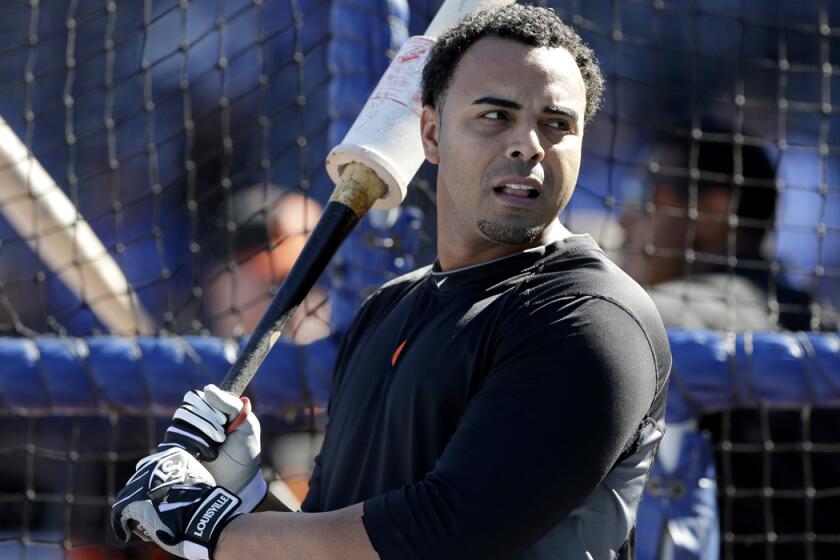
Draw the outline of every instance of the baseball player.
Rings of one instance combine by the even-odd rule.
[[[600,104],[604,81],[591,49],[549,9],[512,5],[474,13],[438,38],[423,75],[422,141],[426,159],[437,167],[437,261],[385,285],[365,301],[343,341],[335,371],[324,444],[316,460],[302,512],[276,511],[259,474],[259,428],[253,413],[227,436],[224,429],[243,412],[244,401],[213,386],[189,393],[156,453],[144,459],[114,505],[112,519],[117,536],[128,538],[132,531],[185,558],[343,559],[347,560],[633,558],[635,512],[663,429],[664,400],[671,361],[665,329],[646,293],[606,257],[590,236],[571,234],[557,219],[576,187],[585,128]]]

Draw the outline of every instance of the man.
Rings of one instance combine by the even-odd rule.
[[[829,306],[812,306],[813,299],[806,293],[793,288],[774,272],[764,252],[767,235],[774,225],[777,193],[775,168],[761,146],[749,141],[736,142],[733,131],[718,124],[705,123],[691,136],[672,133],[657,139],[651,154],[651,173],[629,193],[629,202],[636,202],[638,208],[628,208],[620,221],[626,232],[623,268],[638,281],[647,286],[667,326],[697,329],[770,331],[779,330],[836,330],[836,318]],[[653,213],[649,213],[643,206],[652,202]]]
[[[300,513],[264,512],[233,517],[240,503],[235,495],[248,476],[233,477],[205,461],[219,477],[178,458],[193,479],[147,499],[144,485],[124,489],[113,509],[116,531],[124,535],[135,521],[175,552],[188,557],[197,547],[216,558],[465,559],[632,558],[636,507],[659,439],[670,360],[666,335],[654,307],[641,288],[610,262],[589,236],[572,236],[556,219],[571,195],[578,175],[584,126],[601,102],[602,79],[591,50],[548,9],[513,5],[474,14],[440,37],[424,73],[421,130],[426,159],[437,165],[438,262],[386,284],[364,303],[343,342],[336,368],[326,436]],[[240,428],[225,439],[220,426],[239,414],[241,406],[211,385],[204,395],[190,394],[153,465],[170,460],[192,436],[227,453]],[[210,538],[190,528],[197,523],[222,527]],[[154,468],[143,462],[134,480],[142,480]]]
[[[632,204],[620,219],[626,233],[622,267],[648,289],[667,327],[729,331],[837,330],[836,317],[829,305],[812,306],[811,296],[788,285],[771,267],[764,244],[774,224],[777,200],[776,169],[762,146],[749,138],[738,142],[732,129],[715,122],[704,122],[690,134],[689,127],[676,127],[685,134],[670,132],[657,137],[651,150],[648,176],[625,191],[625,201]],[[696,418],[670,425],[650,480],[649,492],[653,498],[642,506],[654,509],[663,496],[667,496],[671,517],[667,524],[646,530],[647,548],[658,550],[657,558],[718,558],[719,534],[713,454],[706,434],[699,432]],[[763,446],[761,418],[743,415],[731,425],[729,439]],[[736,454],[729,458],[729,474],[736,480],[748,480],[756,475],[753,455]],[[784,480],[802,476],[783,461],[771,467]],[[794,432],[801,430],[800,421],[779,416],[773,424]],[[761,506],[751,509],[742,507],[742,511],[760,519]],[[661,512],[654,511],[647,518],[648,524],[660,521]]]

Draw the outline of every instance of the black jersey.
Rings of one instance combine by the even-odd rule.
[[[573,236],[557,243],[449,273],[435,273],[430,266],[388,283],[365,302],[343,342],[336,368],[327,431],[302,510],[329,511],[364,501],[364,524],[374,548],[384,560],[453,559],[631,558],[633,554],[635,513],[662,429],[665,388],[671,361],[666,334],[655,308],[643,290],[608,259],[589,236]]]

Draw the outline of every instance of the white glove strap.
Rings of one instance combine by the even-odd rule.
[[[237,495],[242,501],[235,513],[251,513],[263,499],[267,492],[267,485],[258,469],[254,476]]]

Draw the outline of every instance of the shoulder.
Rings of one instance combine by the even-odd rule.
[[[557,298],[565,299],[587,297],[604,301],[603,307],[614,306],[635,319],[643,330],[664,330],[660,316],[652,299],[640,285],[608,258],[593,239],[588,236],[575,236],[564,246],[560,244],[532,267],[532,274],[527,288],[523,294],[530,306],[539,305]]]
[[[519,302],[529,320],[553,326],[554,336],[562,338],[572,336],[581,342],[583,348],[600,347],[605,343],[625,347],[633,342],[651,352],[659,378],[664,379],[670,369],[671,359],[667,335],[656,306],[645,290],[607,257],[590,236],[574,236],[569,242],[558,244],[534,265],[518,296]]]

